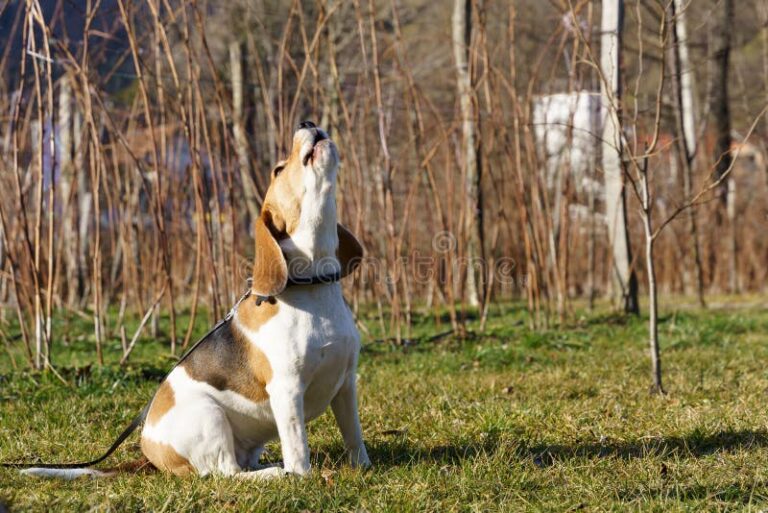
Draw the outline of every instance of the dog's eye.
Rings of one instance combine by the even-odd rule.
[[[277,177],[283,170],[285,166],[283,165],[279,165],[275,167],[272,173],[273,175],[273,177]]]

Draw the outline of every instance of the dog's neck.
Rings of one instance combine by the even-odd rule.
[[[335,196],[336,191],[335,176],[319,176],[314,173],[307,173],[304,182],[305,189],[301,203],[301,211],[298,226],[289,238],[282,240],[280,244],[287,261],[291,277],[296,278],[316,276],[335,272],[340,269],[336,256],[338,243],[336,203]]]

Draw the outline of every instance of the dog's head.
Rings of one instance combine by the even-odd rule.
[[[254,224],[256,249],[255,253],[252,290],[258,295],[273,296],[279,294],[286,286],[289,272],[286,257],[293,258],[300,255],[311,266],[313,257],[324,256],[320,247],[329,245],[330,255],[335,254],[341,265],[342,275],[349,274],[357,264],[347,262],[346,255],[352,254],[356,263],[362,256],[362,247],[352,234],[336,222],[335,185],[339,164],[338,150],[328,134],[310,122],[301,122],[294,135],[292,148],[289,156],[274,167],[260,216]]]

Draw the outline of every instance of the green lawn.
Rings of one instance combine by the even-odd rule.
[[[649,511],[760,510],[768,508],[768,366],[768,311],[754,307],[664,312],[660,329],[667,397],[649,396],[649,374],[644,319],[626,320],[603,311],[592,315],[577,312],[569,326],[537,334],[527,330],[524,313],[517,305],[506,305],[503,313],[495,309],[483,335],[472,322],[469,339],[427,338],[446,329],[429,318],[416,321],[413,340],[403,348],[375,341],[377,321],[363,319],[373,334],[365,339],[359,372],[362,421],[374,469],[367,471],[350,470],[344,463],[340,436],[329,413],[309,425],[314,473],[310,478],[258,483],[215,478],[179,478],[153,473],[72,482],[37,480],[0,469],[0,498],[11,510],[60,511],[515,511],[637,510]],[[165,343],[143,338],[126,370],[112,363],[103,368],[83,368],[81,363],[92,357],[92,339],[87,323],[61,320],[56,327],[61,337],[56,359],[71,388],[51,376],[12,369],[7,353],[0,358],[0,461],[39,457],[43,460],[75,460],[98,455],[143,405],[170,364]],[[135,434],[106,466],[136,459],[139,455]],[[113,363],[120,353],[116,338],[105,350]],[[271,444],[267,458],[279,460],[279,445]]]

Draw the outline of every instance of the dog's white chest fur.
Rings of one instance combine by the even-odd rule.
[[[279,383],[284,380],[294,380],[297,386],[304,387],[305,403],[304,409],[307,420],[314,418],[325,410],[343,382],[359,349],[359,337],[351,312],[342,298],[340,283],[300,286],[288,290],[280,297],[278,314],[267,322],[255,334],[246,328],[241,328],[248,337],[266,356],[272,369],[272,382],[267,385],[267,391],[273,388],[272,383]]]

